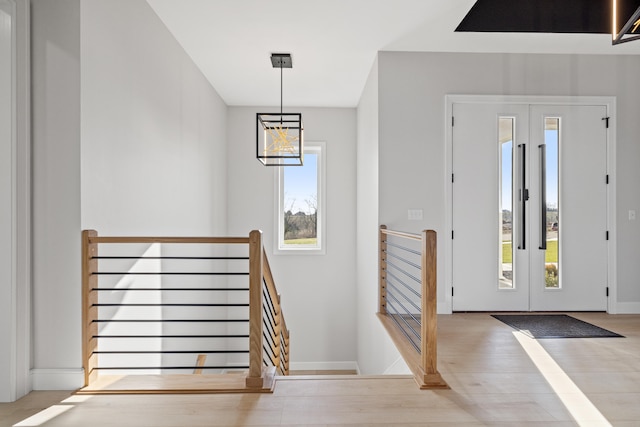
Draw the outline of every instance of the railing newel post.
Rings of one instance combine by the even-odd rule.
[[[263,352],[262,331],[262,315],[263,305],[262,298],[263,276],[263,259],[262,232],[259,230],[254,230],[250,232],[249,241],[250,274],[249,275],[249,312],[250,310],[249,318],[250,322],[249,327],[249,352],[249,372],[246,378],[246,386],[252,388],[261,388],[264,383],[262,373],[262,356]]]
[[[435,231],[431,230],[422,230],[422,237],[422,311],[421,316],[422,324],[421,328],[422,350],[422,368],[426,374],[433,374],[437,373],[437,304],[436,296],[437,278],[437,236]]]
[[[386,290],[387,286],[386,279],[386,253],[387,247],[386,240],[386,236],[384,232],[387,228],[386,225],[381,225],[379,231],[379,308],[379,314],[387,314],[386,299]]]
[[[81,252],[82,260],[81,264],[82,276],[81,294],[82,302],[81,306],[82,314],[82,359],[84,374],[84,387],[88,386],[97,378],[97,373],[94,369],[97,364],[97,357],[94,353],[97,346],[96,340],[92,337],[97,334],[97,329],[95,321],[97,318],[97,309],[93,306],[97,301],[97,293],[91,290],[97,286],[97,277],[94,273],[98,271],[98,244],[90,240],[98,235],[97,231],[93,230],[83,230],[81,237]]]

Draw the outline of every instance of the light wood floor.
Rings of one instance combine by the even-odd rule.
[[[412,378],[405,377],[292,377],[278,380],[273,394],[97,396],[72,396],[42,413],[17,425],[22,426],[271,426],[275,425],[322,426],[600,426],[640,426],[640,315],[610,315],[595,313],[575,313],[576,317],[627,336],[620,338],[532,340],[485,314],[458,314],[439,317],[439,368],[451,390],[419,391]],[[67,393],[36,392],[13,404],[0,404],[0,426],[9,426],[27,415],[67,397]]]

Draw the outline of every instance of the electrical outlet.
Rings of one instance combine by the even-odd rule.
[[[422,220],[423,218],[423,210],[419,209],[409,209],[408,212],[408,220]]]

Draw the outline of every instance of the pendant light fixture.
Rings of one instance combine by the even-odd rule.
[[[612,0],[612,34],[613,38],[612,43],[614,45],[640,39],[640,1],[636,0]],[[620,26],[621,22],[625,24]]]
[[[291,54],[286,53],[273,53],[271,57],[272,66],[280,69],[281,84],[280,113],[257,113],[257,130],[256,151],[257,159],[266,166],[303,166],[303,126],[301,113],[283,113],[283,102],[282,97],[283,89],[283,68],[292,68]]]

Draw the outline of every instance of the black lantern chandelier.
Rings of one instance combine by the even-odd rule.
[[[636,0],[612,0],[612,27],[613,45],[640,39],[640,1]]]
[[[283,113],[282,90],[282,68],[292,68],[291,54],[285,53],[273,53],[270,58],[274,68],[280,68],[281,80],[281,86],[280,113],[257,113],[257,134],[256,151],[257,159],[266,166],[303,166],[303,126],[301,113]]]

